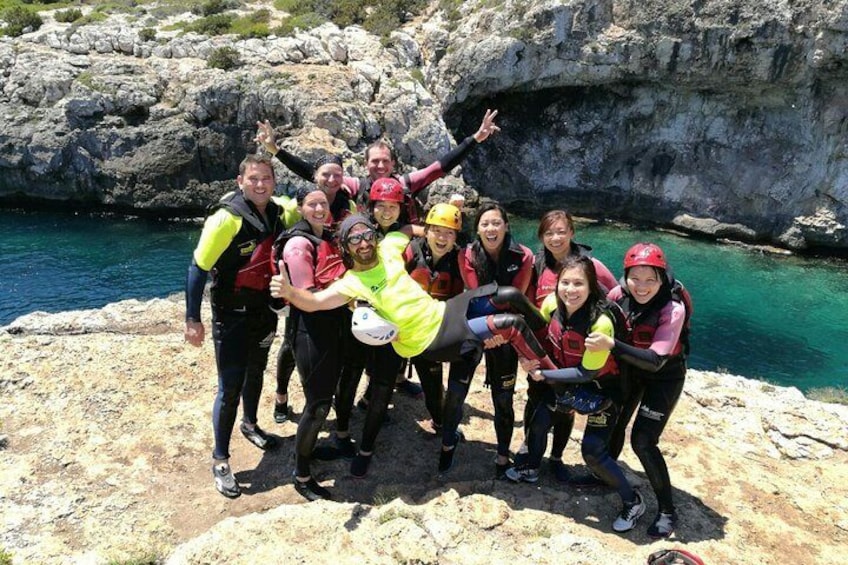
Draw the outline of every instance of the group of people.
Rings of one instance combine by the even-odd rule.
[[[199,313],[205,283],[211,272],[212,331],[218,372],[218,392],[213,404],[214,446],[212,472],[217,491],[230,498],[242,492],[229,464],[229,445],[240,399],[243,404],[240,432],[259,449],[273,449],[277,439],[257,426],[257,408],[279,311],[289,310],[278,361],[275,420],[288,419],[288,380],[295,366],[306,398],[295,436],[294,487],[307,500],[332,499],[332,493],[312,478],[313,459],[346,457],[353,477],[366,477],[397,379],[409,362],[417,371],[430,419],[430,431],[441,436],[438,472],[448,473],[456,457],[464,404],[476,367],[485,356],[485,379],[491,391],[497,452],[494,472],[497,479],[536,483],[552,430],[551,467],[557,479],[577,486],[606,485],[617,490],[623,506],[612,526],[617,533],[631,530],[645,511],[645,502],[617,464],[629,422],[635,412],[630,441],[656,495],[659,509],[647,532],[651,537],[669,537],[677,522],[668,470],[657,443],[682,391],[686,370],[687,306],[660,247],[640,242],[626,252],[620,282],[585,246],[575,242],[573,218],[565,210],[551,210],[542,216],[537,233],[542,247],[537,254],[512,238],[507,210],[493,201],[478,208],[471,243],[460,248],[463,199],[456,195],[423,211],[414,196],[456,166],[474,146],[498,131],[495,111],[487,111],[478,131],[427,168],[402,176],[395,175],[396,160],[389,145],[378,141],[365,151],[368,178],[345,177],[340,157],[326,154],[311,165],[278,147],[270,123],[259,123],[256,140],[270,155],[248,155],[238,168],[237,190],[221,198],[207,218],[190,267],[186,287],[186,341],[199,347],[206,333]],[[583,476],[570,473],[561,460],[577,413],[588,415],[580,451],[591,473]],[[528,398],[524,411],[524,443],[514,456],[510,451],[515,420],[513,396],[520,366],[527,372]],[[275,196],[274,156],[293,172],[314,182],[291,196]],[[358,442],[353,439],[349,425],[362,372],[369,376],[367,411]],[[331,408],[336,413],[335,429],[328,444],[316,444]],[[446,380],[441,371],[444,362],[451,363]]]

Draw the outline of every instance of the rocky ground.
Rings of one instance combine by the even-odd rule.
[[[181,332],[181,297],[170,300],[119,303],[98,311],[26,316],[0,331],[0,550],[12,555],[12,563],[252,563],[520,563],[643,563],[648,554],[662,547],[684,546],[711,563],[843,563],[848,540],[848,407],[807,401],[799,392],[727,375],[691,371],[685,392],[662,444],[671,469],[682,524],[673,540],[653,543],[644,533],[656,504],[638,460],[626,449],[620,465],[647,496],[649,511],[635,530],[622,536],[609,527],[619,508],[616,495],[606,489],[582,491],[558,484],[547,472],[536,486],[493,481],[494,441],[488,392],[478,378],[469,397],[457,465],[447,477],[436,474],[438,444],[416,423],[426,417],[422,401],[396,395],[389,423],[381,433],[371,471],[365,480],[352,479],[342,461],[315,464],[315,474],[338,500],[307,504],[291,487],[295,424],[275,425],[271,419],[274,385],[270,366],[260,411],[261,423],[282,440],[280,449],[263,454],[235,433],[231,461],[246,493],[232,502],[214,491],[209,470],[211,443],[210,408],[216,387],[212,344],[196,349],[184,344]],[[579,419],[565,462],[578,466],[582,423]],[[303,404],[296,378],[290,387],[296,412]],[[526,395],[523,386],[515,398],[519,415]],[[517,449],[522,435],[519,422],[512,446]]]

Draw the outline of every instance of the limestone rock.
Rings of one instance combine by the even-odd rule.
[[[848,159],[845,145],[848,104],[844,91],[848,35],[844,1],[789,4],[776,0],[690,4],[676,0],[653,0],[649,2],[506,0],[458,3],[455,14],[435,6],[381,40],[356,25],[343,29],[329,23],[291,37],[250,38],[178,33],[150,20],[117,13],[102,22],[74,26],[53,21],[34,32],[0,41],[0,200],[32,199],[70,202],[159,215],[197,215],[234,176],[239,156],[256,149],[252,142],[257,118],[279,123],[293,149],[309,146],[304,136],[315,127],[327,131],[356,174],[361,174],[362,150],[383,135],[398,149],[404,170],[425,166],[476,129],[486,108],[499,108],[502,133],[473,151],[463,163],[462,182],[520,214],[536,215],[554,201],[583,216],[675,225],[714,237],[775,244],[797,250],[840,250],[848,246]],[[207,68],[208,58],[221,47],[233,48],[244,64],[227,72]],[[156,42],[140,40],[140,30],[155,27]]]

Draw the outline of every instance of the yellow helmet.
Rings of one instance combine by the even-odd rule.
[[[425,223],[429,225],[441,226],[458,231],[461,231],[461,212],[459,208],[450,204],[444,203],[438,203],[433,206],[427,215]]]

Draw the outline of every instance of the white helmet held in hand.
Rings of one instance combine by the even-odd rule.
[[[353,310],[352,323],[352,332],[355,338],[368,345],[377,346],[383,345],[389,343],[394,340],[398,333],[398,329],[396,325],[384,319],[374,310],[368,306],[358,306]]]

